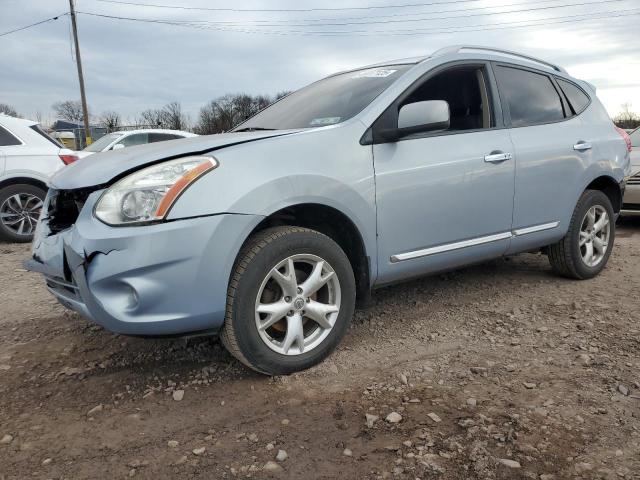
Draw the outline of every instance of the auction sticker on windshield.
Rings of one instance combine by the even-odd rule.
[[[398,71],[394,69],[369,69],[357,73],[350,78],[385,78]]]
[[[323,117],[321,118],[315,118],[310,121],[310,125],[313,126],[319,126],[330,125],[335,124],[340,122],[341,118],[342,117]]]

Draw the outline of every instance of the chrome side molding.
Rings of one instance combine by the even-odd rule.
[[[559,221],[547,223],[513,230],[509,232],[505,232],[471,239],[462,241],[445,244],[409,252],[392,255],[390,258],[391,263],[396,263],[408,260],[445,252],[456,250],[468,247],[480,245],[510,238],[539,232],[555,228],[559,225]]]
[[[512,232],[514,236],[519,236],[555,228],[559,225],[559,221],[555,221],[557,222],[552,222],[544,224],[523,228],[513,230]]]

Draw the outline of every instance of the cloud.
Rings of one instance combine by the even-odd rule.
[[[77,10],[110,15],[178,21],[213,21],[244,22],[243,29],[278,32],[278,34],[242,33],[100,18],[79,14],[78,21],[88,100],[94,113],[115,109],[130,118],[146,108],[155,108],[171,101],[180,101],[193,118],[204,102],[226,93],[242,91],[257,94],[272,94],[278,91],[295,89],[333,72],[390,59],[424,55],[449,44],[479,44],[526,52],[562,64],[573,74],[594,83],[611,115],[618,111],[620,103],[630,102],[640,111],[639,43],[629,41],[632,27],[640,17],[616,18],[508,29],[500,27],[494,30],[398,36],[381,35],[319,36],[286,33],[292,31],[370,31],[470,26],[539,20],[545,18],[633,8],[635,0],[622,0],[592,7],[575,7],[487,16],[482,13],[556,5],[538,0],[480,0],[470,3],[414,8],[311,12],[241,13],[162,9],[111,4],[92,0],[77,0]],[[23,114],[30,115],[37,111],[48,112],[55,101],[79,97],[77,76],[70,45],[69,18],[63,17],[56,21],[0,38],[0,101],[12,104]],[[5,31],[67,11],[67,0],[33,1],[3,0],[0,10],[0,31]],[[312,23],[309,19],[336,18],[343,22],[381,21],[474,14],[467,18],[384,24],[337,26],[293,27],[286,23]],[[318,1],[308,2],[254,0],[242,2],[216,2],[215,6],[230,5],[245,8],[296,8],[327,5]],[[190,0],[182,5],[211,6],[206,0]],[[352,0],[328,5],[363,6],[363,2]],[[283,27],[256,27],[263,19]],[[392,0],[378,0],[368,5],[398,4]],[[447,10],[459,13],[433,14]],[[508,8],[499,5],[522,3]]]

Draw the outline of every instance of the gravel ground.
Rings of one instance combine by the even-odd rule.
[[[483,479],[640,478],[640,219],[630,219],[619,228],[615,248],[607,269],[595,280],[575,282],[553,276],[545,256],[530,253],[379,290],[370,309],[358,311],[346,340],[329,360],[309,371],[287,377],[266,378],[245,370],[211,338],[147,340],[113,335],[64,310],[46,292],[39,277],[21,270],[21,260],[28,255],[28,246],[0,244],[0,479],[47,478],[89,479],[140,478],[207,478]]]

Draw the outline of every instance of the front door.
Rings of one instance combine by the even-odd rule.
[[[451,118],[449,129],[387,143],[375,143],[373,149],[376,178],[376,191],[379,255],[378,260],[379,284],[499,256],[507,250],[511,236],[515,170],[512,144],[507,130],[498,126],[501,115],[494,114],[499,104],[492,99],[492,77],[486,65],[455,65],[429,76],[398,104],[389,108],[398,108],[409,103],[427,100],[444,100],[449,103]]]

